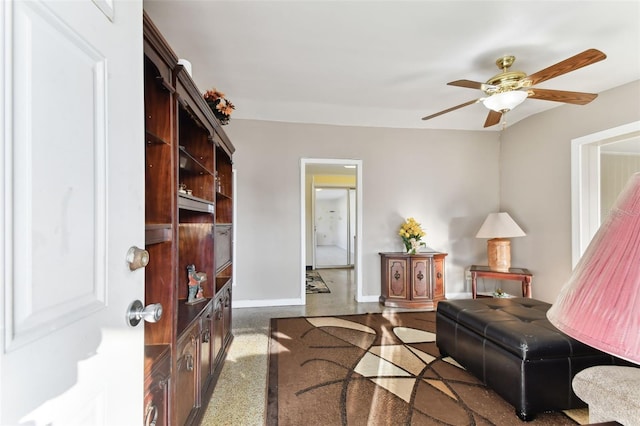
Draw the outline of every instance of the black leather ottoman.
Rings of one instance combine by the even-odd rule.
[[[572,391],[571,383],[575,374],[588,367],[596,365],[620,364],[624,362],[581,343],[557,330],[546,318],[546,312],[551,305],[534,299],[526,298],[484,298],[464,300],[449,300],[439,302],[436,315],[437,345],[442,355],[449,355],[515,407],[516,413],[521,420],[532,420],[537,412],[583,407],[587,406]]]

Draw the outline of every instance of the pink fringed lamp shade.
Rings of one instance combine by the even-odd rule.
[[[549,310],[547,315],[550,322],[563,332],[588,345],[623,359],[640,364],[640,172],[633,175],[619,196],[612,210],[590,243],[572,275],[561,291],[557,300]]]

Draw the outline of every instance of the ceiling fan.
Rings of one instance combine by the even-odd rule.
[[[597,97],[597,94],[546,89],[539,89],[532,86],[605,59],[607,55],[596,49],[588,49],[583,52],[530,75],[520,71],[511,71],[510,68],[515,60],[515,56],[504,56],[496,60],[496,65],[503,71],[483,83],[467,80],[458,80],[447,83],[449,85],[482,90],[487,96],[464,103],[422,118],[422,120],[427,120],[481,101],[490,110],[484,125],[485,128],[498,124],[501,120],[503,114],[511,110],[528,98],[581,105],[585,105]]]

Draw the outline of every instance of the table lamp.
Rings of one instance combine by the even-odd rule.
[[[630,179],[618,197],[611,211],[594,236],[569,279],[562,289],[556,301],[546,315],[552,324],[566,334],[594,348],[640,365],[640,173],[635,173]]]
[[[487,217],[476,235],[476,238],[489,238],[487,245],[488,266],[492,271],[503,272],[508,272],[511,265],[510,246],[510,242],[509,238],[525,236],[526,235],[510,216],[505,212],[490,213]]]

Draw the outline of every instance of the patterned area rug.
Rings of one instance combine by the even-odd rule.
[[[451,358],[441,356],[435,344],[435,312],[404,312],[326,317],[307,317],[272,319],[270,332],[267,413],[266,424],[283,426],[308,424],[337,425],[506,425],[525,424],[517,418],[514,408],[468,373]],[[563,412],[541,413],[527,425],[574,425],[579,424]]]
[[[306,271],[306,294],[330,293],[330,290],[320,275],[317,271]]]

